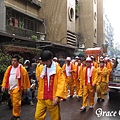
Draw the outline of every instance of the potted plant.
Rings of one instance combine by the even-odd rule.
[[[32,34],[31,38],[36,41],[37,40],[37,36],[33,35]]]

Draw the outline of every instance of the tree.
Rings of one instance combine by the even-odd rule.
[[[4,73],[6,69],[10,64],[11,60],[11,56],[8,54],[3,53],[0,49],[0,73]]]
[[[9,65],[10,65],[11,61],[11,56],[8,54],[3,53],[1,49],[0,50],[0,103],[2,101],[3,95],[5,96],[5,95],[9,93],[6,92],[3,94],[1,91],[1,86],[4,73]]]
[[[3,78],[3,76],[7,68],[11,63],[11,55],[6,53],[4,53],[0,48],[0,102],[5,99],[7,99],[8,95],[8,91],[5,91],[3,94],[1,91],[1,86]],[[20,63],[23,63],[23,59],[20,55]]]

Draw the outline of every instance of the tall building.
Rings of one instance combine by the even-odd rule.
[[[110,21],[109,20],[107,15],[104,15],[104,19],[105,27],[104,25],[105,30],[104,34],[105,44],[107,44],[108,48],[107,50],[107,54],[110,56],[113,56],[114,54],[113,46],[113,42],[114,38],[113,39],[114,33],[113,34],[114,30],[112,26]]]
[[[74,51],[75,51],[76,47],[77,36],[75,30],[75,1],[73,0],[42,0],[42,7],[40,13],[40,15],[45,19],[46,27],[46,40],[45,44],[52,44],[51,47],[47,47],[46,49],[50,49],[54,54],[56,56],[59,58],[73,55]],[[43,42],[42,40],[41,45]],[[57,49],[57,53],[56,51]]]
[[[104,25],[104,11],[103,4],[103,0],[97,0],[97,45],[101,47],[104,42],[105,42],[104,33],[104,28],[105,30]]]
[[[78,1],[79,9],[79,16],[80,17],[76,18],[76,24],[77,22],[76,27],[77,27],[76,31],[80,34],[80,42],[84,42],[85,44],[85,48],[92,47],[98,46],[97,45],[97,0],[76,0]]]
[[[85,48],[92,47],[101,47],[104,42],[104,30],[103,13],[103,0],[76,0],[77,2],[76,9],[77,7],[76,17],[77,15],[76,20],[76,30],[80,37],[79,36],[79,41],[82,45],[83,42],[85,44]]]

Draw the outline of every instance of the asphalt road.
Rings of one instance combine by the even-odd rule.
[[[80,108],[82,103],[82,100],[80,101],[79,102],[75,95],[73,98],[69,98],[69,96],[66,101],[61,101],[61,114],[62,120],[120,120],[120,99],[110,100],[109,99],[108,95],[106,95],[105,100],[105,102],[101,103],[103,102],[97,103],[95,98],[95,104],[93,109],[89,109],[89,106],[86,111],[87,112],[80,112]],[[21,120],[34,120],[35,106],[31,106],[27,104],[22,106],[21,115]],[[12,116],[11,111],[6,104],[4,105],[0,105],[0,120],[10,120],[10,119]],[[47,116],[45,120],[50,120],[49,114],[47,114]]]

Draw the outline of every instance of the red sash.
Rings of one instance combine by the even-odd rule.
[[[48,83],[47,70],[47,66],[46,69],[46,75],[44,77],[44,95],[43,99],[48,100],[46,99],[53,100],[53,93],[54,79],[54,74],[50,76],[50,80],[49,87],[48,89]]]
[[[88,81],[87,70],[88,68],[86,66],[86,71],[85,75],[86,73],[85,78],[85,85],[88,85]],[[90,84],[92,87],[92,75],[90,78]]]

